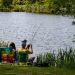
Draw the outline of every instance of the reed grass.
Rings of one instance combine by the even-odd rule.
[[[0,47],[8,47],[9,42],[7,41],[0,40]]]
[[[39,54],[39,57],[38,55],[36,61],[37,65],[38,66],[55,66],[55,55],[50,53],[47,53],[43,54]]]
[[[36,61],[37,65],[41,66],[47,66],[60,67],[60,68],[63,67],[75,69],[75,50],[72,48],[68,48],[70,49],[66,48],[65,50],[60,49],[58,50],[58,54],[57,55],[54,53],[45,53],[44,55],[42,54],[38,55]],[[46,65],[46,64],[47,64],[48,65]]]

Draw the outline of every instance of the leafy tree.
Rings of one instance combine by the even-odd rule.
[[[10,7],[11,3],[12,5],[13,0],[2,0],[2,5],[5,7]]]

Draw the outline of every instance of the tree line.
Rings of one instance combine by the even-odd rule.
[[[74,14],[75,10],[75,0],[0,0],[0,8],[1,10],[0,11],[3,11],[3,9],[8,9],[8,11],[25,11],[29,12],[42,13],[55,14]]]

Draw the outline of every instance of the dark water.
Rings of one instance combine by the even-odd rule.
[[[16,43],[17,47],[20,47],[21,46],[21,42],[23,39],[27,39],[28,41],[28,43],[32,43],[33,45],[34,54],[42,53],[43,52],[47,52],[51,50],[57,50],[58,48],[62,48],[62,49],[70,46],[71,47],[75,47],[75,43],[73,41],[75,40],[74,35],[75,37],[75,26],[73,25],[72,24],[73,19],[72,17],[64,16],[49,15],[45,15],[33,14],[21,12],[10,12],[12,13],[6,12],[8,13],[0,13],[0,39],[6,40],[13,41]]]

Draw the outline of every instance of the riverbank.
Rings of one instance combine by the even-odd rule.
[[[49,14],[54,14],[52,11],[52,9],[50,9],[44,5],[40,5],[35,3],[36,4],[29,4],[21,5],[15,4],[17,5],[12,5],[12,6],[8,8],[9,7],[5,8],[7,7],[0,8],[0,12],[25,12],[36,13]]]
[[[29,64],[29,65],[38,66],[38,67],[57,67],[57,68],[62,68],[65,67],[65,68],[69,68],[69,69],[75,69],[75,49],[71,47],[69,48],[66,47],[66,49],[58,49],[57,54],[55,53],[55,51],[52,52],[39,53],[39,55],[35,56],[36,60],[32,64]],[[9,42],[6,43],[5,41],[2,41],[0,42],[0,47],[9,47],[9,45],[8,44]],[[19,53],[16,54],[17,62],[18,62],[19,59],[19,57],[17,57],[19,55]],[[2,58],[2,51],[0,52],[1,53],[1,58]],[[4,54],[8,55],[6,52]],[[7,60],[4,61],[8,62]],[[9,55],[10,55],[10,52],[9,52]],[[13,55],[13,53],[12,54]],[[2,59],[3,60],[3,59]],[[1,61],[2,62],[2,61]],[[18,63],[17,63],[18,64]]]
[[[45,14],[49,14],[62,15],[69,15],[66,10],[62,9],[63,10],[57,10],[56,12],[56,9],[50,8],[47,6],[42,4],[38,4],[37,3],[33,4],[29,4],[21,5],[15,4],[17,5],[12,5],[11,7],[7,7],[6,9],[6,7],[0,8],[0,12],[27,12],[34,13]]]
[[[5,63],[0,63],[0,74],[3,75],[74,75],[75,73],[75,53],[74,49],[70,48],[69,47],[69,51],[66,47],[66,51],[65,49],[64,51],[60,49],[58,54],[56,58],[54,52],[53,54],[49,53],[43,54],[45,55],[39,54],[41,55],[37,56],[36,64],[32,65],[19,65],[14,63],[10,64],[12,63],[3,64]],[[7,44],[5,44],[4,40],[1,44],[0,42],[0,46],[3,47],[3,46],[7,47]],[[48,64],[48,65],[45,64],[49,63]]]
[[[64,68],[60,68],[50,67],[34,67],[30,66],[32,67],[28,66],[23,66],[15,65],[7,64],[3,64],[1,65],[0,66],[0,74],[3,75],[75,75],[75,70],[68,69]]]

